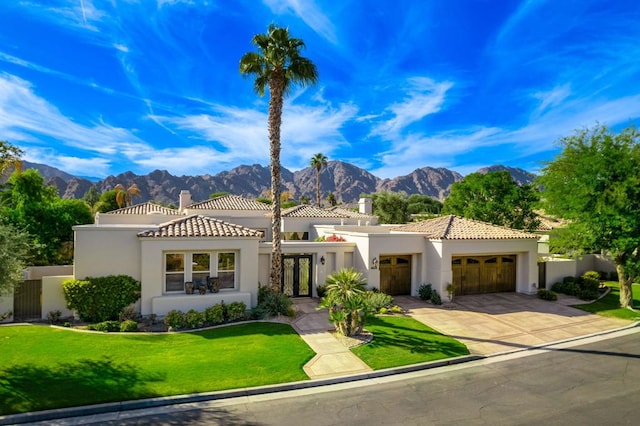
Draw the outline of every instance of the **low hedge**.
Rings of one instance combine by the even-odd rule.
[[[83,280],[70,279],[63,282],[62,286],[67,307],[77,312],[82,320],[96,323],[113,320],[118,320],[123,309],[140,299],[140,282],[129,276],[123,275],[112,275],[103,277],[88,277]]]

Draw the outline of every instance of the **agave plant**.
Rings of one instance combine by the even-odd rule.
[[[369,315],[369,310],[365,295],[365,285],[366,281],[362,278],[362,274],[352,268],[347,269],[342,269],[328,276],[326,282],[326,295],[321,299],[320,308],[329,308],[329,321],[333,323],[338,332],[346,336],[351,336],[360,333],[364,327],[367,315]]]

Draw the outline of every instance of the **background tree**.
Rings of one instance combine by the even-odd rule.
[[[308,205],[310,200],[309,197],[305,195],[301,195],[300,198],[300,204],[306,205],[307,203]]]
[[[332,207],[337,205],[337,201],[335,196],[333,193],[329,193],[326,198],[326,199],[330,206],[332,206]]]
[[[95,207],[95,211],[103,213],[115,210],[119,208],[116,198],[116,190],[109,190],[104,192],[100,195],[100,199]]]
[[[311,167],[315,168],[316,172],[316,194],[317,206],[321,208],[320,187],[320,174],[322,167],[327,165],[327,157],[321,153],[316,153],[311,159],[310,163]]]
[[[219,192],[215,192],[211,194],[210,193],[209,199],[212,199],[227,195],[228,195],[228,192],[223,191],[217,191]]]
[[[404,192],[393,193],[395,192],[379,192],[377,193],[371,194],[373,211],[374,215],[378,216],[379,223],[384,224],[400,224],[407,223],[410,217],[408,210],[407,194]]]
[[[56,188],[45,184],[44,179],[37,170],[27,170],[22,173],[14,172],[9,179],[7,188],[2,194],[2,216],[8,224],[28,234],[31,246],[30,261],[32,265],[46,265],[66,263],[70,262],[71,245],[73,241],[73,235],[72,226],[94,222],[90,208],[83,200],[64,200],[59,197]]]
[[[27,263],[27,257],[30,250],[29,238],[28,234],[15,228],[11,225],[0,222],[0,296],[4,293],[11,291],[15,285],[22,281],[23,277],[23,271]]]
[[[132,205],[133,196],[140,196],[140,190],[137,185],[138,184],[133,183],[129,188],[125,188],[122,184],[118,184],[113,188],[116,192],[116,202],[119,208],[128,207],[126,206]]]
[[[408,212],[413,215],[414,214],[421,214],[436,215],[441,213],[442,207],[442,203],[435,199],[426,195],[417,194],[413,194],[408,197]]]
[[[5,141],[0,141],[0,178],[5,176],[12,167],[16,170],[21,170],[21,158],[24,153],[22,150],[16,147]]]
[[[533,231],[539,226],[538,216],[533,209],[538,200],[538,194],[532,185],[518,185],[507,171],[483,173],[473,173],[467,176],[461,181],[452,184],[450,195],[444,201],[442,213],[447,214],[452,214],[512,228]]]
[[[281,206],[280,202],[281,186],[281,176],[280,153],[281,149],[280,132],[284,96],[289,93],[293,84],[299,84],[303,86],[316,83],[318,78],[317,70],[314,64],[308,59],[300,55],[300,51],[306,46],[301,39],[291,37],[288,29],[269,25],[267,33],[255,35],[251,42],[258,48],[258,52],[249,52],[242,56],[240,63],[240,73],[245,76],[254,76],[254,90],[262,97],[267,86],[270,94],[268,118],[268,123],[270,147],[270,158],[272,202],[272,231],[273,235],[271,263],[270,285],[274,291],[280,291],[281,283]]]
[[[617,134],[601,124],[593,128],[576,131],[574,135],[562,138],[559,142],[563,149],[560,155],[543,168],[537,183],[543,186],[542,201],[545,212],[567,220],[569,224],[557,230],[559,238],[550,240],[552,249],[574,250],[579,253],[585,253],[603,250],[611,256],[616,265],[620,287],[620,306],[632,308],[632,283],[640,274],[640,132],[633,126],[627,127]]]
[[[97,210],[98,204],[100,200],[100,192],[98,189],[97,185],[94,184],[86,191],[82,198],[82,200],[86,202],[89,207],[94,214]]]

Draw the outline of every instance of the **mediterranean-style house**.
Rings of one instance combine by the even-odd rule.
[[[178,209],[172,209],[148,202],[97,215],[94,224],[75,226],[75,253],[73,274],[42,277],[42,316],[55,307],[67,314],[60,284],[65,279],[124,274],[141,281],[141,298],[137,306],[141,314],[162,316],[173,309],[202,310],[217,303],[243,301],[249,308],[256,305],[259,285],[268,285],[271,260],[271,206],[235,195],[225,195],[200,202],[192,202],[189,191],[181,191]],[[359,201],[359,212],[337,207],[324,209],[307,205],[299,205],[282,211],[283,292],[293,297],[314,297],[329,274],[342,268],[352,267],[361,272],[369,285],[391,295],[416,295],[421,284],[429,282],[444,300],[448,300],[447,286],[451,283],[456,286],[456,295],[502,292],[536,293],[538,285],[538,235],[453,216],[447,216],[405,225],[379,225],[372,212],[371,199],[364,198]]]
[[[315,296],[317,286],[323,284],[329,274],[342,268],[353,267],[362,273],[370,286],[392,295],[416,295],[421,283],[429,283],[447,300],[446,285],[452,283],[458,287],[457,295],[501,291],[536,292],[537,283],[537,235],[452,216],[445,216],[422,222],[399,226],[379,225],[371,212],[370,199],[361,199],[359,212],[339,208],[323,209],[305,204],[282,210],[283,292],[294,297]],[[258,286],[268,284],[271,252],[270,209],[268,205],[233,195],[225,195],[201,202],[193,203],[188,190],[180,193],[180,208],[173,210],[149,202],[98,215],[94,225],[75,226],[75,278],[116,274],[130,275],[141,282],[142,288],[139,310],[142,315],[164,315],[172,309],[203,309],[223,300],[227,303],[241,301],[250,307],[256,305]],[[211,276],[215,279],[219,292],[211,292]],[[191,290],[202,288],[203,294]]]

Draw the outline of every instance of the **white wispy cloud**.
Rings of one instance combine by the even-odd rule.
[[[176,117],[168,116],[155,116],[154,119],[175,130],[187,134],[200,145],[205,145],[200,141],[207,141],[216,151],[217,161],[233,166],[242,163],[257,163],[265,164],[269,162],[269,143],[267,125],[268,118],[266,112],[257,110],[219,105],[210,105],[210,113]],[[305,167],[312,155],[319,151],[328,154],[349,143],[340,131],[344,124],[353,118],[358,111],[354,105],[345,104],[336,109],[326,105],[313,106],[293,104],[288,101],[285,105],[281,130],[281,142],[282,146],[281,159],[282,164],[294,168]]]
[[[427,77],[413,77],[406,80],[401,90],[404,94],[402,101],[393,103],[387,108],[387,112],[393,117],[373,127],[372,134],[380,136],[387,139],[392,139],[396,138],[410,125],[419,121],[429,115],[439,112],[444,106],[447,92],[453,87],[453,83],[449,81],[443,81],[439,82]]]
[[[56,107],[36,94],[32,85],[28,82],[15,76],[7,74],[0,74],[0,133],[7,133],[12,135],[18,140],[32,142],[36,145],[46,144],[49,137],[64,145],[90,153],[109,156],[149,149],[147,145],[126,129],[115,127],[98,120],[88,125],[79,124],[72,119],[66,116]]]
[[[291,13],[295,15],[322,37],[331,43],[336,44],[337,40],[335,28],[331,21],[321,10],[313,0],[263,0],[266,5],[270,8],[273,13],[278,14],[283,14],[287,12]]]

